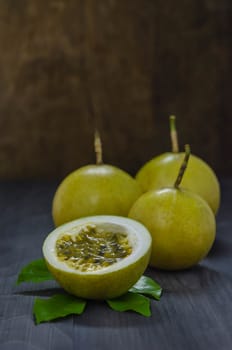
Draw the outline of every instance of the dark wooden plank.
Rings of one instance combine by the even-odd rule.
[[[110,310],[105,303],[89,302],[86,312],[82,315],[35,326],[32,314],[33,301],[36,295],[46,295],[53,290],[57,293],[57,285],[53,282],[45,283],[39,286],[22,285],[16,288],[15,283],[19,269],[26,263],[41,256],[41,245],[46,235],[53,227],[50,212],[51,199],[57,184],[0,183],[0,210],[2,214],[0,220],[2,229],[0,247],[0,349],[4,350],[73,349],[107,349],[118,350],[122,348],[140,350],[152,349],[163,350],[175,349],[226,350],[231,349],[232,337],[232,306],[231,302],[232,292],[232,273],[230,268],[231,264],[232,246],[230,211],[231,205],[232,181],[223,182],[223,203],[218,219],[217,241],[210,255],[198,266],[190,270],[175,273],[156,271],[152,269],[148,269],[147,273],[161,283],[164,289],[164,293],[160,302],[152,301],[152,316],[148,319],[130,312],[120,313]]]

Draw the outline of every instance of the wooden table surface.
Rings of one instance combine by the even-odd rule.
[[[36,326],[32,314],[33,301],[35,297],[57,292],[57,285],[53,282],[43,283],[39,285],[26,284],[16,287],[15,283],[18,273],[22,266],[35,259],[42,257],[41,248],[44,239],[53,228],[50,210],[52,199],[57,183],[0,183],[1,236],[0,247],[0,350],[7,350],[15,349],[20,350],[62,350],[99,349],[167,350],[172,349],[183,350],[228,350],[232,348],[232,222],[231,218],[232,200],[232,180],[222,180],[222,204],[217,220],[217,237],[213,248],[207,259],[191,270],[180,272],[162,272],[149,269],[146,274],[151,276],[159,282],[164,289],[163,295],[160,301],[152,301],[152,317],[146,318],[131,312],[121,313],[111,310],[104,303],[94,302],[89,303],[85,312],[79,316],[72,316],[50,323],[44,323]]]

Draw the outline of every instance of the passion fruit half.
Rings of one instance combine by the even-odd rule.
[[[92,299],[105,299],[117,297],[125,293],[134,285],[144,272],[149,262],[151,250],[151,236],[148,230],[141,224],[134,220],[127,218],[115,216],[93,216],[83,218],[70,222],[59,227],[50,233],[45,240],[43,246],[43,254],[49,270],[60,285],[69,293],[83,298]]]

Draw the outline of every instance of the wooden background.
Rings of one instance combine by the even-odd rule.
[[[219,176],[232,176],[232,138],[231,107],[232,47],[231,42],[232,0],[165,0],[100,0],[1,0],[0,8],[0,179],[42,179],[61,178],[73,169],[94,161],[92,140],[95,126],[99,128],[103,141],[105,162],[114,164],[134,174],[143,163],[152,157],[170,148],[168,125],[168,114],[177,114],[181,147],[187,142],[191,144],[193,152],[204,158],[216,171]]]

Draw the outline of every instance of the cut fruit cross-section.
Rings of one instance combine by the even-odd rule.
[[[125,293],[134,285],[144,272],[148,264],[151,250],[151,236],[147,229],[141,224],[131,219],[115,216],[103,216],[99,216],[85,217],[65,224],[52,231],[45,240],[43,246],[43,254],[47,264],[48,268],[60,285],[68,292],[79,297],[91,299],[104,299],[117,297]]]

